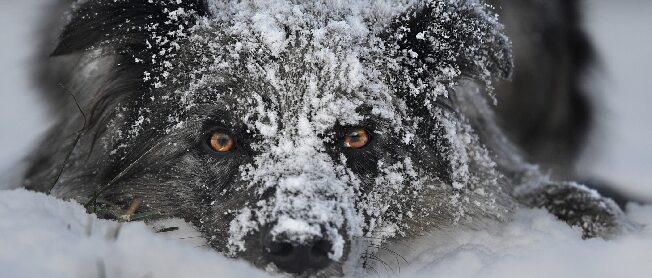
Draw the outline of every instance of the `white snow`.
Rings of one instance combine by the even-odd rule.
[[[246,263],[230,260],[210,250],[193,245],[194,241],[187,242],[186,238],[194,236],[191,231],[186,235],[178,234],[179,240],[166,239],[154,233],[142,223],[131,223],[123,224],[98,219],[93,215],[86,214],[84,208],[76,203],[66,202],[41,194],[20,190],[0,191],[0,276],[9,278],[28,277],[168,277],[268,277],[263,272],[247,265]]]
[[[554,219],[542,210],[522,210],[517,213],[514,221],[504,226],[495,226],[487,230],[477,231],[469,231],[429,238],[417,245],[419,250],[416,258],[407,260],[417,266],[408,266],[405,277],[411,277],[414,270],[421,277],[595,277],[651,277],[652,267],[649,263],[649,255],[652,250],[652,230],[649,226],[638,232],[625,235],[610,241],[601,239],[579,240],[580,232]],[[635,222],[648,225],[652,223],[652,206],[645,206],[630,205],[628,218]]]
[[[0,191],[0,276],[9,278],[28,277],[65,277],[69,278],[106,277],[269,277],[267,273],[241,262],[228,259],[209,249],[196,245],[191,228],[166,239],[163,233],[155,233],[156,227],[147,227],[141,223],[120,223],[97,219],[94,215],[88,215],[80,204],[56,199],[52,197],[19,189]],[[573,277],[611,278],[615,277],[642,278],[652,276],[652,265],[649,260],[652,248],[652,206],[630,205],[627,217],[634,222],[646,225],[641,229],[609,241],[601,239],[580,240],[581,232],[554,219],[542,210],[520,210],[509,224],[486,223],[481,230],[452,230],[430,235],[407,245],[399,243],[388,248],[404,257],[386,256],[387,266],[377,266],[378,276],[372,272],[368,276],[383,277]]]

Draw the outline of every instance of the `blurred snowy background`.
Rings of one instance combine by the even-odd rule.
[[[652,199],[652,113],[649,106],[652,102],[652,33],[652,0],[588,0],[586,4],[586,25],[595,41],[600,55],[602,69],[598,70],[593,84],[602,101],[598,116],[600,127],[597,131],[592,145],[581,168],[590,176],[606,180],[635,196]],[[37,23],[44,13],[47,0],[0,0],[0,35],[2,39],[0,57],[0,135],[0,181],[19,166],[18,161],[35,145],[35,140],[46,128],[49,122],[29,77],[30,58],[38,33]]]
[[[652,111],[649,106],[652,102],[652,38],[652,0],[587,0],[586,5],[586,25],[596,45],[602,68],[593,84],[602,99],[602,105],[599,109],[598,116],[600,127],[597,131],[593,147],[587,155],[583,165],[584,171],[611,182],[637,196],[652,198]]]

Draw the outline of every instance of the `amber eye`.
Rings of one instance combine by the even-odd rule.
[[[228,134],[221,131],[214,131],[210,138],[210,146],[212,150],[217,152],[224,153],[230,152],[235,147],[235,142],[232,136]]]
[[[360,149],[366,146],[369,142],[371,138],[369,133],[365,129],[361,128],[355,128],[348,132],[344,138],[343,144],[345,148],[356,149]]]

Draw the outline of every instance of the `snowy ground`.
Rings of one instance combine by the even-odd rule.
[[[156,236],[141,223],[119,224],[96,218],[86,214],[82,206],[22,190],[0,191],[0,270],[3,277],[182,277],[266,277],[268,275],[241,262],[229,260],[209,250],[197,247],[195,243],[166,239]],[[407,248],[417,255],[408,257],[409,263],[401,262],[401,266],[378,267],[378,277],[591,277],[595,278],[630,277],[650,277],[652,270],[648,255],[652,253],[652,227],[628,234],[611,241],[601,239],[579,240],[581,232],[551,218],[549,214],[539,210],[523,210],[507,225],[492,225],[482,230],[432,235]],[[631,206],[627,217],[636,223],[652,225],[652,207]]]
[[[80,205],[61,201],[42,194],[36,194],[22,190],[15,191],[0,191],[0,259],[0,277],[7,277],[191,277],[209,277],[217,273],[221,277],[264,277],[263,273],[243,263],[229,260],[209,250],[203,250],[191,245],[156,237],[142,224],[138,223],[121,226],[117,223],[98,219],[85,213],[85,209]]]
[[[242,263],[230,261],[213,252],[186,243],[159,238],[140,224],[125,224],[118,229],[116,224],[86,215],[78,205],[55,200],[46,196],[18,190],[0,192],[0,277],[206,277],[217,275],[221,277],[265,276]],[[401,269],[402,276],[449,277],[652,277],[652,265],[648,262],[652,250],[652,230],[647,228],[611,241],[598,240],[578,241],[579,233],[539,211],[522,211],[512,223],[483,231],[460,233],[453,236],[433,236],[422,244],[421,254]],[[604,106],[601,115],[602,130],[585,165],[585,171],[618,184],[638,196],[652,198],[652,147],[652,116],[647,106],[652,100],[649,83],[652,58],[651,18],[652,4],[649,0],[630,0],[624,1],[592,0],[589,4],[588,25],[603,57],[604,73],[596,83],[603,90]],[[5,186],[11,174],[19,165],[18,160],[24,155],[47,125],[47,120],[27,79],[30,46],[33,42],[32,24],[42,11],[39,7],[48,0],[1,0],[0,5],[0,34],[3,38],[0,65],[0,171],[0,180]],[[652,207],[633,207],[627,217],[642,224],[652,224]]]

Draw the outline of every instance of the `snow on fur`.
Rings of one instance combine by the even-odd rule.
[[[165,86],[179,87],[170,95],[160,96],[161,101],[191,109],[203,103],[224,103],[225,109],[248,125],[261,138],[250,147],[259,152],[252,163],[241,167],[241,179],[260,196],[271,190],[274,197],[247,205],[231,224],[229,241],[232,253],[245,250],[244,236],[267,225],[272,225],[272,236],[282,235],[294,241],[305,241],[322,233],[335,244],[329,256],[338,261],[343,254],[343,229],[350,238],[365,236],[384,238],[403,234],[402,220],[407,215],[422,213],[401,205],[418,194],[422,188],[441,182],[426,179],[427,175],[407,158],[397,162],[379,162],[383,169],[372,192],[360,194],[360,179],[346,167],[346,157],[332,159],[323,149],[333,135],[328,133],[336,124],[355,125],[372,116],[384,119],[386,128],[378,132],[399,133],[403,144],[409,145],[421,124],[436,121],[446,133],[445,137],[453,143],[447,154],[453,170],[453,186],[457,193],[448,201],[458,220],[464,218],[470,204],[479,212],[500,217],[504,210],[494,211],[495,200],[485,193],[498,190],[499,175],[470,127],[451,111],[447,111],[438,104],[452,89],[463,71],[490,87],[491,79],[507,76],[511,65],[508,42],[495,18],[485,5],[475,0],[398,1],[208,1],[211,15],[199,18],[192,28],[185,28],[193,11],[170,10],[170,23],[179,25],[175,32],[158,34],[156,26],[150,26],[153,44],[163,50],[152,61],[159,74],[146,72],[145,81],[151,81],[156,89]],[[409,104],[399,95],[409,95],[419,100],[428,113],[426,117],[410,117]],[[169,132],[182,128],[187,120],[181,113],[169,116]],[[230,107],[225,99],[247,96],[237,107]],[[427,25],[410,26],[412,17],[427,19]],[[369,109],[369,114],[361,113],[361,108]],[[476,171],[469,171],[472,166],[482,168]],[[178,80],[191,80],[190,85]],[[415,38],[418,44],[409,45]],[[365,215],[372,218],[363,222]]]
[[[210,13],[200,17],[195,11],[177,8],[181,2],[166,0],[156,4],[167,16],[167,21],[129,28],[148,31],[145,46],[154,50],[143,57],[141,52],[122,51],[147,67],[143,81],[153,85],[138,107],[119,106],[106,141],[131,142],[153,127],[170,135],[186,132],[212,116],[233,129],[243,129],[254,138],[243,145],[252,150],[251,160],[239,167],[239,174],[225,191],[211,195],[206,203],[215,204],[230,191],[248,198],[234,212],[228,228],[228,255],[235,257],[247,249],[246,238],[258,231],[269,231],[273,238],[302,243],[321,237],[334,244],[328,257],[339,262],[357,239],[373,239],[368,249],[379,249],[385,239],[425,233],[434,227],[441,228],[461,222],[471,223],[480,218],[507,220],[514,204],[507,194],[513,185],[496,168],[496,164],[466,117],[450,104],[457,100],[453,93],[461,79],[470,80],[480,88],[478,99],[491,98],[491,80],[510,76],[511,62],[509,43],[490,8],[478,0],[384,1],[207,1]],[[399,141],[392,146],[398,153],[375,161],[377,174],[372,182],[363,183],[366,177],[349,168],[346,155],[331,155],[326,147],[338,143],[336,131],[341,126],[365,126],[365,121],[373,122],[374,132]],[[215,214],[203,214],[197,222],[210,245],[223,247],[225,238],[212,236],[215,231]],[[400,151],[425,145],[437,150],[436,159],[428,156],[429,163],[442,162],[438,166],[427,165]],[[130,155],[123,144],[106,144],[115,148],[109,151],[113,159],[121,160]],[[225,111],[219,117],[192,110],[202,106]],[[137,115],[120,130],[122,112]],[[189,184],[210,192],[212,184]],[[199,158],[187,158],[198,165],[203,163]]]

